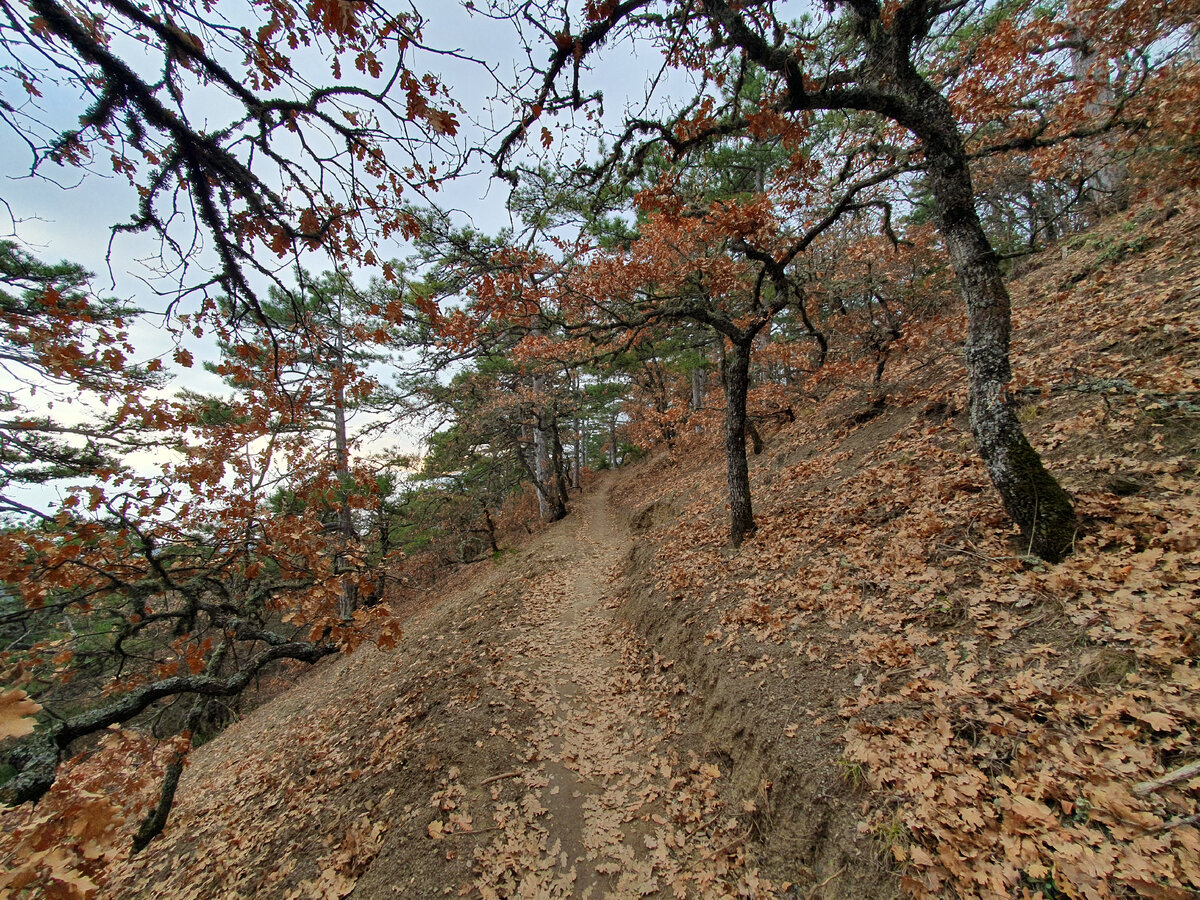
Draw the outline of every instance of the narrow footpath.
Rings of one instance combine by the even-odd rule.
[[[102,896],[120,898],[328,900],[443,897],[608,900],[631,898],[770,898],[777,895],[746,859],[750,808],[729,809],[721,800],[727,772],[702,755],[702,740],[684,725],[691,698],[667,662],[642,647],[618,614],[623,566],[633,539],[607,506],[607,481],[576,501],[572,514],[515,554],[485,565],[464,586],[428,600],[427,607],[408,622],[401,645],[386,652],[370,645],[299,674],[293,686],[193,753],[167,831],[146,852],[119,865]]]
[[[484,898],[632,898],[650,896],[769,896],[769,889],[743,866],[742,834],[735,819],[723,816],[716,785],[720,769],[674,746],[682,686],[660,665],[647,668],[643,651],[615,615],[617,582],[630,537],[613,519],[602,491],[586,497],[567,522],[547,536],[542,551],[562,564],[528,585],[509,664],[489,672],[490,683],[499,690],[533,703],[540,715],[524,737],[527,765],[507,774],[529,790],[518,803],[503,798],[499,791],[482,802],[488,822],[502,829],[477,855],[478,871],[474,886]]]

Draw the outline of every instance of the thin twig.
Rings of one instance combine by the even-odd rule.
[[[744,833],[738,835],[734,840],[702,857],[703,860],[714,860],[723,854],[727,854],[745,842],[749,834]]]
[[[818,890],[828,885],[833,880],[842,874],[845,870],[845,866],[844,866],[820,883],[810,888],[805,900],[813,900]]]
[[[1200,775],[1200,760],[1196,760],[1172,772],[1166,774],[1156,779],[1137,784],[1132,790],[1135,795],[1144,796],[1157,791],[1163,788]]]
[[[725,810],[721,809],[708,820],[702,823],[694,829],[688,832],[688,836],[694,835],[706,830],[710,827],[715,824],[717,820],[725,814]]]
[[[480,787],[485,786],[497,781],[521,776],[524,773],[521,771],[511,771],[489,777],[480,782]]]

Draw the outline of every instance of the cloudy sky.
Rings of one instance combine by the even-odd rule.
[[[111,235],[111,225],[126,220],[135,207],[136,196],[124,177],[105,171],[107,160],[90,171],[46,165],[31,175],[32,157],[28,147],[8,133],[0,143],[0,236],[15,236],[30,252],[50,262],[68,258],[95,272],[94,290],[126,299],[149,311],[163,311],[172,298],[171,283],[155,270],[158,242],[148,235]],[[510,121],[511,110],[491,103],[497,79],[510,83],[520,79],[526,60],[516,37],[507,25],[467,13],[459,4],[441,1],[430,7],[424,41],[431,47],[460,51],[461,55],[483,61],[493,74],[476,64],[444,55],[428,55],[413,62],[413,68],[437,74],[466,111],[460,137],[467,146],[482,142],[487,132]],[[471,174],[446,186],[437,197],[438,204],[487,233],[513,225],[506,207],[508,185],[492,180],[485,163],[478,159]],[[588,90],[603,87],[607,122],[614,128],[626,106],[640,107],[647,78],[661,63],[656,54],[637,60],[628,46],[609,47],[591,75]],[[38,115],[56,131],[74,126],[84,108],[76,86],[44,84]],[[134,326],[131,334],[141,362],[157,356],[169,365],[174,345],[159,316],[148,316]],[[182,374],[180,383],[195,391],[220,392],[224,386],[198,365]],[[201,339],[188,347],[199,360],[215,357],[213,344]],[[26,100],[8,79],[2,83],[7,102],[16,104]],[[403,450],[411,453],[420,437],[412,434],[397,436]],[[137,46],[128,41],[124,48],[126,61],[138,68]],[[21,386],[0,373],[0,389],[21,391]],[[74,412],[59,405],[54,414],[68,418],[83,417],[83,409]],[[384,249],[382,256],[403,257],[406,249],[400,245]],[[153,80],[155,63],[143,57],[140,68]],[[203,109],[204,98],[188,96],[191,110]],[[315,256],[305,266],[318,270],[325,267],[325,260]],[[322,60],[313,59],[313,72],[328,71]],[[211,112],[215,123],[228,121],[216,107]],[[572,123],[558,123],[570,132]],[[562,140],[553,149],[567,146]]]
[[[143,309],[163,310],[171,296],[155,296],[172,286],[153,270],[158,243],[147,235],[120,235],[110,244],[110,226],[127,218],[135,203],[135,195],[123,177],[104,171],[106,160],[90,172],[45,164],[36,175],[29,174],[32,160],[28,148],[10,135],[0,142],[0,195],[8,206],[8,214],[0,214],[0,234],[15,234],[32,252],[46,259],[69,259],[83,264],[97,274],[95,289],[135,300]],[[454,50],[484,62],[505,82],[519,78],[525,61],[514,34],[504,24],[468,14],[458,3],[439,2],[430,13],[425,35],[427,45]],[[490,104],[495,84],[483,68],[453,57],[426,55],[415,66],[439,75],[468,114],[460,137],[468,145],[483,141],[485,132],[472,121],[499,127],[509,120],[509,110]],[[436,201],[484,231],[493,232],[511,224],[505,205],[509,187],[491,180],[483,162],[477,159],[473,173],[443,188]],[[632,58],[628,47],[615,47],[592,73],[592,88],[603,86],[608,120],[614,124],[625,107],[642,99],[647,75],[655,68],[657,60]],[[76,91],[69,85],[46,90],[41,106],[56,127],[69,128],[83,108]],[[162,338],[148,321],[137,336],[148,356],[163,353]],[[385,255],[404,256],[404,246],[385,248]],[[320,72],[324,66],[318,59],[313,70]],[[313,267],[321,268],[322,260],[313,259]]]

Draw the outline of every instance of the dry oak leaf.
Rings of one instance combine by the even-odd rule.
[[[26,693],[17,688],[0,694],[0,740],[12,737],[21,737],[32,733],[36,723],[32,716],[41,710],[41,706],[28,698]]]
[[[89,900],[98,892],[98,886],[89,878],[77,870],[73,859],[61,850],[56,848],[51,850],[33,854],[30,860],[31,865],[22,867],[23,872],[38,871],[42,877],[41,894],[48,900]],[[28,882],[23,880],[9,883],[18,890]]]
[[[332,868],[324,868],[317,879],[305,882],[288,895],[289,900],[341,900],[353,891],[356,884],[357,879],[348,877]]]
[[[1146,879],[1136,878],[1132,879],[1124,879],[1124,884],[1136,890],[1140,896],[1154,900],[1193,900],[1195,893],[1188,889],[1176,886],[1163,884]]]

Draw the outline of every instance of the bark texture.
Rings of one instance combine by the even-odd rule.
[[[910,126],[923,143],[928,160],[929,185],[935,199],[935,214],[967,307],[968,339],[965,353],[969,384],[970,423],[979,453],[1009,515],[1019,527],[1030,553],[1055,563],[1070,552],[1076,529],[1076,518],[1069,495],[1050,474],[1024,434],[1006,389],[1012,377],[1010,360],[1011,304],[995,252],[978,217],[966,154],[947,100],[920,81],[911,88],[920,98],[920,115]]]
[[[730,545],[737,549],[755,530],[752,508],[746,449],[747,425],[746,409],[749,380],[750,346],[748,342],[744,345],[733,343],[725,358],[725,382],[727,396],[725,422],[725,447],[730,507]]]
[[[582,490],[582,469],[585,464],[585,457],[586,425],[584,420],[577,417],[575,421],[575,438],[574,455],[572,471],[572,486],[577,490]]]
[[[553,425],[545,423],[539,418],[533,428],[534,450],[534,479],[539,501],[539,514],[544,521],[553,522],[562,519],[566,514],[565,504],[562,497],[557,468],[554,458],[554,448],[556,440]]]
[[[925,156],[938,226],[948,248],[967,308],[969,333],[966,361],[969,377],[971,423],[978,449],[1005,507],[1026,537],[1029,552],[1056,562],[1070,550],[1077,523],[1069,496],[1048,472],[1023,433],[1006,392],[1010,379],[1010,302],[995,253],[977,215],[970,170],[958,124],[948,100],[918,70],[911,58],[915,48],[928,36],[937,19],[953,8],[918,1],[891,6],[888,16],[875,0],[839,0],[848,13],[861,63],[816,82],[806,76],[799,48],[785,43],[780,22],[771,40],[753,27],[738,5],[725,0],[700,0],[704,15],[724,32],[724,41],[741,49],[748,59],[781,77],[784,90],[779,109],[787,114],[807,110],[860,110],[878,114],[907,128],[919,141]]]

